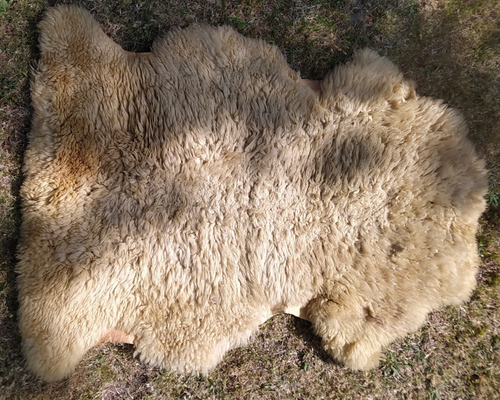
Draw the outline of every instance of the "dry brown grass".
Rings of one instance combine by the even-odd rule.
[[[491,170],[490,208],[483,218],[478,241],[483,261],[478,278],[479,285],[470,303],[458,308],[450,307],[430,315],[427,323],[421,330],[393,344],[387,351],[380,368],[367,373],[353,372],[331,361],[321,348],[308,323],[289,316],[278,316],[265,324],[249,346],[230,352],[221,365],[207,377],[181,376],[144,366],[134,359],[132,346],[103,345],[89,352],[71,377],[60,383],[47,385],[37,381],[25,370],[20,351],[20,340],[16,325],[15,250],[20,215],[18,201],[21,162],[30,120],[28,76],[30,67],[36,60],[36,24],[47,5],[46,1],[0,0],[0,398],[39,399],[83,399],[244,398],[275,399],[279,398],[482,399],[500,399],[500,328],[499,303],[500,221],[498,204],[500,200],[500,66],[499,36],[500,4],[495,0],[388,0],[383,3],[374,0],[312,1],[301,0],[268,2],[259,0],[157,1],[76,1],[94,13],[107,33],[128,50],[145,52],[157,36],[175,26],[185,26],[195,21],[231,25],[245,35],[262,38],[280,47],[293,68],[301,71],[304,77],[319,79],[336,64],[345,61],[355,48],[369,46],[394,60],[408,76],[416,81],[421,94],[441,98],[463,111],[471,129],[470,135]]]

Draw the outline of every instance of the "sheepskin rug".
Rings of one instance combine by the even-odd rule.
[[[142,361],[178,372],[205,373],[214,368],[228,350],[241,345],[273,314],[288,312],[309,320],[330,356],[356,370],[377,367],[382,347],[422,325],[428,312],[444,305],[467,301],[475,285],[478,257],[475,235],[485,204],[486,172],[467,137],[463,117],[439,101],[420,96],[390,61],[369,50],[358,51],[350,63],[336,68],[317,84],[305,81],[289,67],[278,49],[259,40],[245,38],[230,28],[198,25],[172,32],[154,44],[151,54],[128,53],[106,36],[88,12],[70,5],[50,9],[40,25],[40,60],[31,86],[34,115],[24,167],[25,180],[21,190],[23,219],[18,250],[19,320],[24,352],[30,369],[44,380],[55,381],[70,374],[87,350],[106,339],[132,342]]]

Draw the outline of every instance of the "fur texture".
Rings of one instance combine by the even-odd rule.
[[[19,317],[23,348],[30,369],[46,381],[58,380],[70,374],[84,354],[113,328],[133,335],[137,352],[143,361],[179,372],[208,372],[229,349],[242,345],[273,314],[293,309],[311,321],[329,354],[353,369],[376,367],[382,347],[420,326],[428,312],[445,304],[458,304],[468,299],[474,286],[478,260],[475,238],[479,217],[485,206],[486,172],[467,137],[462,117],[439,101],[420,97],[391,62],[366,49],[355,54],[353,61],[332,71],[321,83],[320,96],[302,82],[298,73],[291,70],[278,49],[258,40],[244,38],[230,28],[199,25],[172,32],[154,44],[151,54],[129,54],[107,37],[89,13],[73,6],[51,8],[40,26],[40,59],[32,87],[34,118],[26,154],[22,192],[23,219],[18,253]]]

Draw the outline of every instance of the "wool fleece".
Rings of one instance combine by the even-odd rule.
[[[230,28],[199,25],[171,32],[153,45],[151,53],[131,54],[109,39],[87,11],[71,6],[51,8],[40,25],[40,58],[32,83],[33,120],[24,166],[21,238],[18,249],[19,323],[28,367],[45,381],[60,380],[72,372],[86,351],[117,331],[131,339],[142,361],[178,372],[205,373],[214,368],[228,350],[243,345],[261,324],[276,313],[289,312],[310,320],[328,354],[351,368],[364,370],[377,366],[382,347],[422,325],[428,312],[446,304],[458,304],[470,298],[479,261],[475,237],[479,217],[485,208],[486,172],[466,135],[466,127],[460,114],[438,101],[420,96],[392,63],[370,50],[358,51],[350,63],[336,68],[315,86],[307,84],[290,68],[277,48],[262,41],[245,38]]]

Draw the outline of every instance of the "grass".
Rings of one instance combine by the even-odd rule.
[[[37,381],[24,368],[16,322],[15,252],[20,216],[18,199],[22,158],[30,125],[29,72],[37,57],[37,23],[48,5],[48,1],[0,0],[0,399],[130,399],[190,398],[197,399],[273,398],[480,399],[500,399],[500,324],[499,305],[500,219],[499,214],[500,184],[500,58],[499,37],[500,3],[495,0],[389,0],[382,2],[373,0],[305,1],[222,0],[194,1],[173,0],[75,1],[91,11],[109,35],[129,51],[147,51],[156,37],[174,27],[183,27],[197,21],[215,24],[229,24],[244,35],[261,38],[276,45],[283,51],[292,67],[311,79],[319,79],[336,64],[346,61],[356,48],[369,46],[396,62],[406,75],[417,82],[419,94],[440,98],[463,112],[470,128],[470,136],[490,169],[490,191],[487,198],[489,208],[482,218],[478,246],[482,261],[478,277],[478,286],[470,302],[460,307],[447,307],[430,315],[425,326],[390,346],[379,368],[366,373],[350,371],[330,360],[311,331],[309,323],[286,316],[276,316],[263,326],[249,346],[231,351],[220,365],[207,377],[177,375],[142,365],[133,356],[133,349],[126,345],[103,345],[89,352],[73,375],[65,381],[49,385]]]

